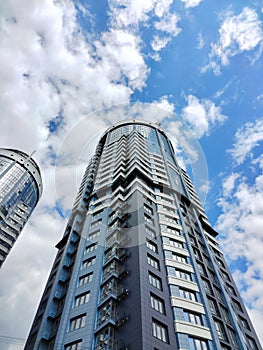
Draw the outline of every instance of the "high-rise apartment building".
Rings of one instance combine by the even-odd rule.
[[[95,154],[88,165],[63,237],[57,245],[58,252],[26,344],[25,349],[46,350],[56,349],[79,350],[226,350],[262,349],[216,239],[217,233],[210,225],[190,179],[186,172],[178,166],[171,143],[159,125],[141,121],[134,120],[119,123],[107,130],[98,143]]]
[[[33,159],[23,152],[17,150],[0,148],[0,153],[0,268],[18,237],[20,233],[37,203],[42,193],[42,182],[39,168]]]

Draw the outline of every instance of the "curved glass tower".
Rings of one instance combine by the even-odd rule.
[[[33,159],[23,152],[17,150],[0,148],[0,153],[0,268],[3,263],[36,205],[42,193],[42,182],[39,168]]]
[[[216,239],[217,233],[210,225],[190,179],[186,172],[178,166],[171,143],[159,125],[136,120],[119,123],[108,129],[99,141],[95,154],[88,164],[63,237],[57,245],[58,252],[26,344],[25,349],[46,350],[54,349],[81,350],[229,350],[262,349]]]

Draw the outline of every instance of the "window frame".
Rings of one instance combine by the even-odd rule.
[[[74,307],[77,307],[87,303],[88,301],[89,303],[90,295],[90,291],[86,291],[88,292],[85,292],[75,296],[74,303]]]
[[[95,264],[96,258],[96,256],[91,256],[93,257],[90,257],[86,259],[82,262],[82,267],[83,269],[87,267],[89,267]]]
[[[99,242],[94,242],[96,243],[93,243],[89,245],[85,248],[85,253],[88,253],[93,251],[97,249],[98,243]]]
[[[93,277],[93,272],[89,272],[91,273],[88,273],[84,275],[79,277],[79,281],[78,286],[82,286],[92,281]]]
[[[157,270],[160,270],[160,265],[159,260],[155,258],[149,254],[147,254],[147,263],[151,266]]]
[[[156,244],[150,240],[147,239],[146,242],[146,247],[155,253],[158,253],[158,248]]]
[[[160,278],[154,274],[149,271],[148,274],[149,281],[150,285],[151,285],[157,289],[160,290],[162,290],[162,282],[161,278]]]
[[[150,301],[152,309],[153,309],[164,315],[166,314],[165,309],[165,305],[164,300],[159,297],[156,295],[152,293],[150,295]]]
[[[81,350],[82,342],[82,340],[78,340],[73,342],[72,343],[66,344],[65,343],[64,350]]]
[[[80,315],[79,315],[70,319],[69,326],[69,331],[72,331],[77,330],[84,327],[86,323],[87,314],[85,313]]]
[[[157,338],[159,340],[164,342],[165,343],[169,344],[169,339],[168,330],[167,326],[155,319],[152,319],[152,331],[153,337]]]

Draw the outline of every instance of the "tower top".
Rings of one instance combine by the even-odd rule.
[[[2,156],[11,159],[15,162],[20,164],[21,165],[29,172],[36,182],[39,193],[39,198],[41,197],[43,189],[40,169],[38,165],[34,160],[31,155],[29,155],[22,151],[15,149],[4,148],[0,148],[0,156]]]
[[[158,122],[156,123],[147,121],[139,119],[127,119],[122,121],[121,121],[114,124],[107,128],[105,132],[102,134],[101,138],[102,140],[105,136],[107,134],[111,131],[119,127],[127,125],[143,125],[157,129],[167,137],[167,136],[164,130],[162,129],[161,125],[162,124]]]

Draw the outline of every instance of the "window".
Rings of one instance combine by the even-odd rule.
[[[222,302],[223,303],[224,302],[221,292],[218,288],[214,288],[216,299],[217,297],[217,300]]]
[[[154,223],[153,219],[148,215],[146,214],[144,214],[144,217],[145,221],[153,225]]]
[[[153,230],[146,226],[145,227],[145,232],[150,236],[153,238],[156,238],[156,234]]]
[[[81,346],[82,342],[81,340],[77,341],[76,342],[65,345],[65,350],[81,350]]]
[[[164,301],[155,295],[153,294],[151,294],[151,307],[157,311],[163,314],[165,314],[165,310]]]
[[[144,208],[145,212],[146,212],[151,215],[153,214],[153,210],[147,205],[144,204]]]
[[[147,204],[149,204],[151,207],[152,203],[151,199],[147,198],[149,197],[144,197],[145,200]],[[150,193],[150,195],[151,195],[151,194]]]
[[[148,264],[155,268],[159,270],[160,269],[159,265],[159,261],[151,256],[151,255],[148,254],[147,256],[147,260]]]
[[[201,325],[203,324],[202,321],[201,315],[196,313],[192,313],[187,311],[184,311],[184,320],[191,323]]]
[[[205,291],[210,294],[212,294],[212,290],[209,282],[204,279],[202,280],[203,282]]]
[[[180,270],[175,270],[175,273],[176,277],[182,278],[187,280],[191,281],[191,274],[187,272]]]
[[[196,296],[195,292],[191,291],[181,288],[179,289],[180,297],[188,300],[196,301]]]
[[[97,220],[91,223],[91,228],[92,228],[101,224],[102,220],[103,219],[98,219],[100,220]]]
[[[91,266],[95,263],[96,257],[94,256],[90,258],[85,260],[82,265],[83,268]]]
[[[229,315],[228,314],[228,310],[223,307],[221,307],[221,309],[224,321],[228,323],[230,323]]]
[[[234,308],[235,309],[239,311],[242,311],[241,304],[239,302],[232,299]]]
[[[159,321],[153,320],[152,322],[153,332],[153,336],[162,341],[166,343],[169,343],[168,336],[168,332],[167,328],[164,324],[157,322]]]
[[[96,243],[94,243],[86,247],[86,251],[85,252],[87,253],[92,251],[96,249],[97,249],[98,243],[97,241]]]
[[[113,347],[109,344],[111,344],[111,340],[113,337],[114,331],[112,327],[104,327],[97,335],[96,340],[96,344],[95,349],[108,349]]]
[[[151,250],[156,253],[157,253],[157,245],[152,242],[147,240],[146,242],[146,246]]]
[[[210,308],[210,309],[212,313],[212,314],[217,315],[219,314],[218,309],[216,305],[216,302],[213,300],[209,298],[208,297],[208,301]]]
[[[195,238],[189,233],[188,232],[190,241],[193,245],[197,245]]]
[[[235,295],[236,295],[235,291],[233,287],[226,283],[226,287],[229,293]]]
[[[92,281],[93,275],[93,273],[88,273],[90,274],[87,274],[83,276],[82,275],[79,279],[79,286],[81,286]]]
[[[216,277],[215,279],[215,274],[211,271],[209,269],[209,277],[210,281],[211,281],[217,284]]]
[[[242,326],[247,329],[250,330],[250,328],[248,324],[247,320],[241,317],[239,317],[241,322]]]
[[[97,237],[100,233],[100,230],[98,230],[90,234],[89,235],[89,239],[93,239]]]
[[[226,340],[225,332],[223,326],[219,321],[215,321],[215,326],[218,337],[221,340]]]
[[[208,346],[206,341],[195,338],[193,338],[189,337],[189,340],[190,350],[208,350]]]
[[[180,230],[174,228],[169,226],[168,225],[165,229],[166,232],[171,233],[176,235],[180,235]]]
[[[93,219],[95,219],[95,220],[99,218],[100,218],[101,214],[102,214],[102,210],[99,211],[93,214]]]
[[[169,222],[173,224],[178,224],[179,221],[178,218],[176,218],[166,215],[160,214],[160,218],[165,220],[165,221]]]
[[[220,270],[221,274],[221,275],[225,280],[230,281],[230,278],[228,274],[224,271]]]
[[[200,273],[205,275],[205,271],[204,267],[201,263],[197,262],[197,266]]]
[[[233,347],[237,347],[238,346],[235,333],[232,329],[228,328],[228,333],[230,337],[231,341],[231,343],[235,346]]]
[[[180,255],[173,253],[172,254],[172,259],[179,262],[186,263],[187,263],[187,258],[181,255]]]
[[[75,297],[75,301],[74,305],[75,307],[79,306],[88,302],[90,297],[90,291],[87,292],[82,294],[81,294]]]
[[[183,243],[170,238],[169,239],[169,244],[175,247],[182,248],[183,250],[184,246]]]
[[[70,331],[71,331],[81,328],[85,326],[86,316],[86,314],[82,314],[84,315],[79,315],[79,316],[74,318],[70,320]]]
[[[150,273],[149,274],[149,283],[156,288],[160,290],[162,289],[161,279],[158,277]]]
[[[258,348],[254,340],[255,339],[249,338],[251,337],[246,336],[248,348],[250,350],[257,350]]]
[[[223,267],[224,267],[224,265],[221,259],[217,258],[215,258],[216,263],[220,266]]]
[[[193,248],[194,256],[198,259],[200,260],[201,258],[200,253],[197,249]]]

